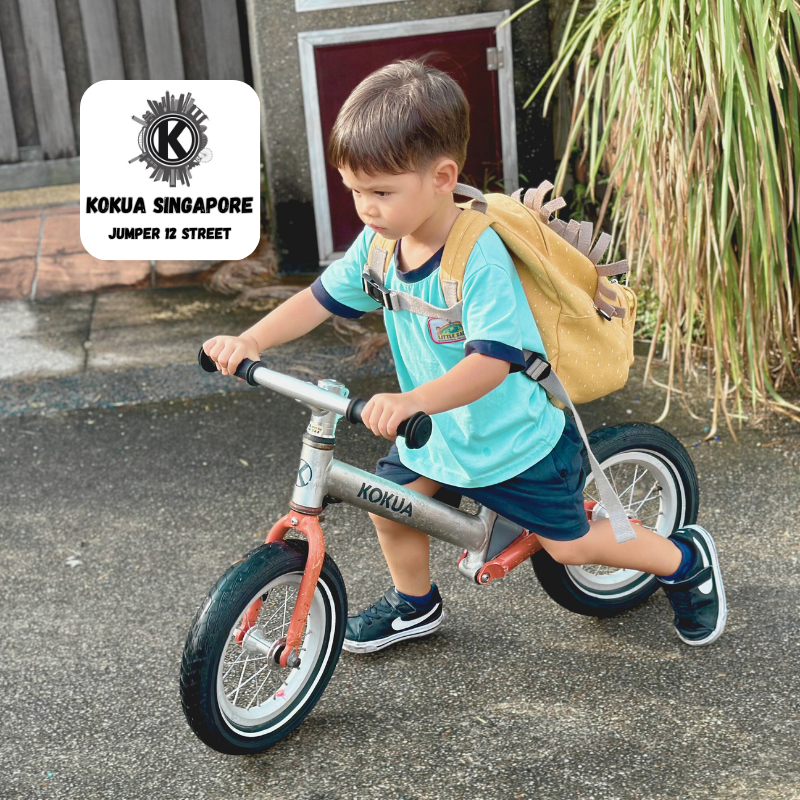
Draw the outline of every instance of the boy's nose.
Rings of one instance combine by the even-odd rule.
[[[377,210],[377,206],[374,202],[362,201],[361,205],[359,210],[362,215],[370,218],[374,218],[378,216]]]

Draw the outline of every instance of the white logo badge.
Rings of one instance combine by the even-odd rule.
[[[257,248],[260,237],[260,105],[256,93],[245,83],[233,80],[104,80],[90,86],[81,99],[80,232],[83,245],[90,254],[103,260],[183,260],[224,261],[246,258]]]

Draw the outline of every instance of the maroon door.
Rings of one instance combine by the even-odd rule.
[[[497,73],[487,70],[486,48],[496,46],[494,28],[472,30],[315,47],[315,58],[323,139],[326,147],[337,113],[350,93],[361,80],[377,69],[399,59],[425,57],[427,63],[447,73],[457,81],[464,91],[470,106],[470,137],[467,160],[460,180],[486,190],[499,190],[498,181],[502,181],[502,158]],[[352,197],[344,188],[338,171],[326,164],[326,169],[334,248],[337,252],[346,250],[363,228],[354,208]]]

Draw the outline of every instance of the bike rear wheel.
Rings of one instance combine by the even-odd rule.
[[[641,423],[631,423],[593,431],[588,438],[593,452],[630,517],[640,519],[643,525],[666,537],[678,528],[696,521],[699,503],[699,488],[695,468],[685,448],[677,439],[659,426]],[[568,610],[589,616],[606,617],[621,613],[642,603],[660,587],[655,576],[635,570],[610,568],[598,565],[561,565],[542,549],[531,558],[537,578],[549,596]],[[585,456],[583,469],[587,476],[584,492],[585,499],[595,501],[594,518],[608,516],[602,506],[588,460]]]
[[[312,710],[328,683],[338,661],[344,637],[347,611],[345,585],[335,563],[326,555],[312,601],[300,651],[300,666],[294,669],[280,667],[275,659],[288,628],[307,557],[308,544],[300,540],[289,540],[259,546],[225,573],[200,607],[191,628],[183,654],[180,685],[182,705],[189,724],[200,739],[215,750],[235,755],[262,752],[290,734]],[[260,599],[261,605],[251,630],[254,636],[240,644],[235,640],[248,608]]]

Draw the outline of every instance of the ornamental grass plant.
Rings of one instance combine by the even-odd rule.
[[[553,65],[527,102],[546,88],[545,112],[564,77],[573,76],[575,87],[568,141],[556,179],[556,191],[564,185],[571,151],[577,144],[588,167],[587,191],[600,203],[596,234],[605,219],[615,243],[632,264],[629,279],[636,292],[649,290],[658,298],[656,320],[644,376],[666,388],[666,402],[657,423],[668,415],[672,393],[686,394],[684,378],[704,381],[714,406],[708,438],[715,436],[721,412],[735,441],[732,419],[744,419],[747,404],[754,411],[769,407],[800,421],[800,407],[789,401],[800,385],[800,2],[795,0],[634,0],[574,0]],[[669,370],[666,384],[656,381],[650,370],[659,341]],[[539,1],[533,0],[509,17],[505,25]]]

